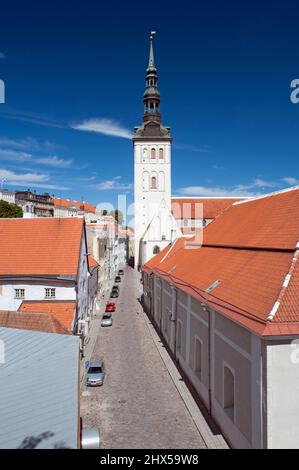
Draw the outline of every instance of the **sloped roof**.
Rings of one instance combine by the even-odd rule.
[[[5,345],[5,362],[0,364],[0,449],[35,448],[40,449],[79,448],[79,400],[80,396],[79,385],[79,374],[80,360],[79,356],[80,340],[78,336],[47,333],[0,327],[0,342]]]
[[[84,225],[83,219],[77,218],[37,218],[35,219],[0,219],[0,251],[1,255],[0,270],[0,276],[25,275],[66,275],[76,276],[79,261],[81,241]]]
[[[88,262],[89,268],[99,266],[99,263],[90,255],[88,255]]]
[[[264,335],[299,333],[299,270],[298,266],[299,214],[299,188],[293,188],[288,191],[272,194],[262,198],[235,204],[229,208],[211,224],[203,230],[203,245],[199,247],[182,238],[176,247],[166,247],[163,252],[150,260],[143,268],[148,272],[154,272],[178,287],[203,301],[252,330]],[[212,291],[206,292],[216,281],[220,281]]]
[[[179,198],[173,197],[171,201],[172,205],[172,211],[175,219],[181,219],[185,218],[190,219],[196,219],[201,218],[201,214],[204,219],[214,219],[235,202],[245,199],[243,198]]]
[[[36,331],[50,333],[69,334],[69,330],[66,328],[49,313],[23,313],[12,311],[0,311],[0,327],[12,328],[26,330]]]
[[[34,314],[45,313],[51,315],[63,328],[71,333],[73,325],[76,302],[72,300],[66,301],[52,300],[54,301],[28,301],[24,300],[20,306],[18,311],[23,313],[30,314]]]
[[[71,207],[75,207],[80,210],[82,211],[95,213],[96,211],[96,207],[89,203],[76,201],[65,199],[57,198],[53,198],[54,200],[54,206],[59,207],[64,207],[66,208]]]

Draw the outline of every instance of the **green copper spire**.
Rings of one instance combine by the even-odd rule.
[[[150,36],[150,49],[149,60],[148,69],[152,69],[151,70],[155,69],[154,57],[153,46],[153,40],[154,36],[156,33],[155,31],[151,31]]]

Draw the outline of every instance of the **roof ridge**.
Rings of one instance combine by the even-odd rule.
[[[297,185],[277,191],[254,197],[248,199],[244,198],[245,199],[241,201],[237,201],[233,203],[233,206],[246,203],[250,203],[250,202],[274,196],[288,192],[294,191],[299,189],[299,185]]]
[[[291,265],[289,270],[284,279],[283,283],[276,301],[275,302],[267,318],[268,321],[272,321],[280,307],[284,297],[286,293],[297,263],[299,258],[299,239],[296,246],[296,248],[297,248],[292,259]]]

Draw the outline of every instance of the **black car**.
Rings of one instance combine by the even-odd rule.
[[[121,281],[121,277],[120,276],[116,276],[115,279],[115,283],[120,283]]]
[[[119,297],[119,293],[118,290],[112,290],[110,296],[110,298],[117,298]]]
[[[115,290],[119,292],[119,286],[117,285],[113,285],[112,290],[113,292]]]
[[[121,269],[118,271],[118,275],[120,276],[124,275],[124,271],[125,270]]]

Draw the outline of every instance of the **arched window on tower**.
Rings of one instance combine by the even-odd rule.
[[[155,247],[154,245],[153,252],[154,255],[160,253],[160,248],[157,244]]]
[[[154,159],[156,158],[156,150],[157,149],[153,148],[151,150],[151,158]]]
[[[156,176],[152,176],[151,179],[151,189],[157,189],[157,180]]]
[[[159,158],[162,159],[164,158],[164,155],[163,148],[160,148],[159,151]]]

